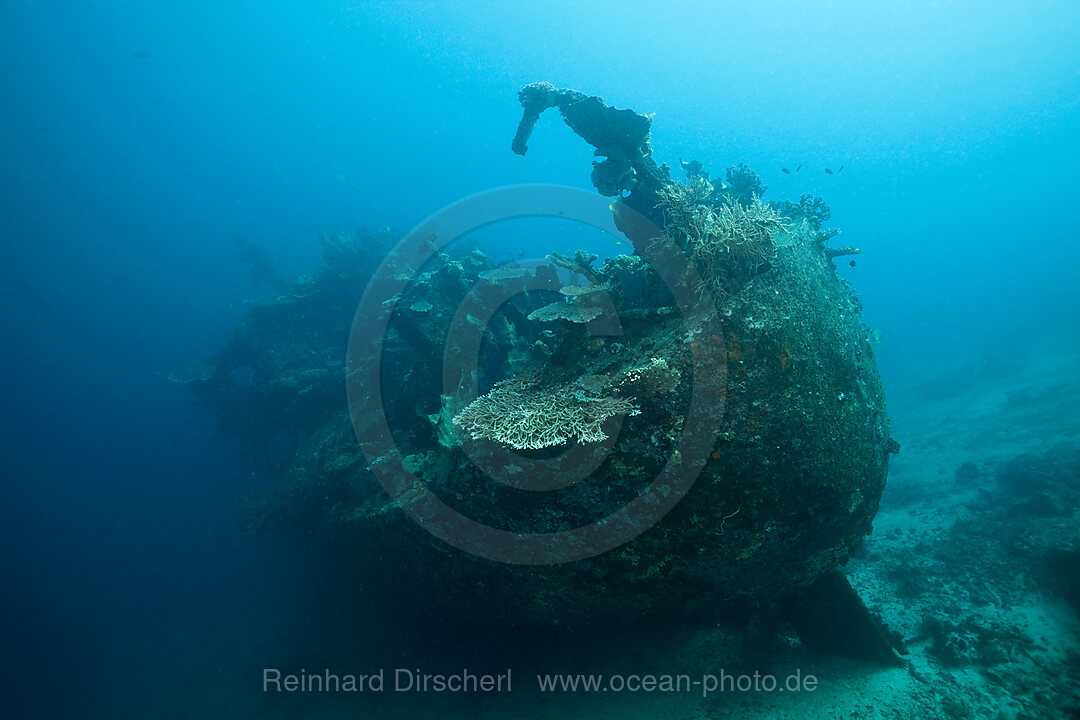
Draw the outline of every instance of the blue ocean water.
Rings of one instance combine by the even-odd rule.
[[[265,488],[185,388],[167,381],[170,370],[222,347],[261,289],[236,257],[234,237],[257,242],[283,277],[312,271],[323,232],[409,228],[442,207],[472,193],[518,183],[555,183],[588,189],[592,149],[551,113],[540,120],[525,158],[510,152],[521,86],[544,79],[654,116],[651,143],[657,162],[699,159],[716,175],[742,161],[762,175],[772,201],[811,193],[827,198],[841,241],[863,249],[854,267],[839,267],[863,300],[865,322],[882,333],[876,352],[889,400],[899,408],[925,405],[922,390],[974,383],[985,363],[1071,355],[1080,344],[1080,247],[1076,235],[1076,201],[1080,194],[1080,4],[1073,2],[716,3],[572,2],[143,3],[12,0],[0,25],[3,259],[0,263],[0,373],[4,388],[0,517],[2,642],[0,716],[27,717],[170,717],[279,716],[246,672],[267,657],[288,662],[329,662],[360,637],[373,648],[393,646],[296,539],[246,535],[244,498]],[[493,253],[573,251],[577,239],[527,230],[483,235]]]

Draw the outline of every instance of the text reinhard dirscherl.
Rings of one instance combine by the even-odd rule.
[[[263,668],[262,691],[276,693],[477,693],[508,692],[512,690],[511,669],[501,673],[476,673],[466,669],[449,673],[426,673],[417,669],[396,668],[392,670],[381,668],[367,674],[336,673],[329,669],[313,672],[301,669],[297,672],[286,673],[277,668]],[[536,675],[537,687],[542,692],[622,692],[699,693],[703,696],[727,692],[814,692],[818,687],[818,678],[799,670],[782,677],[756,671],[751,674],[734,674],[722,669],[718,672],[692,676],[687,674],[558,674]]]
[[[497,692],[511,692],[511,672],[509,668],[502,674],[477,674],[466,669],[453,673],[425,673],[419,670],[396,668],[389,674],[383,667],[369,674],[338,674],[328,669],[318,672],[309,672],[303,669],[298,672],[287,674],[276,668],[264,668],[262,686],[264,692],[312,693],[359,692],[379,693],[387,691],[394,692],[450,692],[454,693]]]

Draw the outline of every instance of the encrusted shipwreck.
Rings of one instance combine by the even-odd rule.
[[[481,251],[437,252],[423,268],[388,258],[382,271],[411,274],[407,289],[387,303],[389,327],[380,359],[382,411],[401,455],[372,457],[362,445],[367,417],[350,418],[346,397],[346,347],[354,308],[391,239],[371,236],[328,239],[322,268],[251,311],[226,348],[181,377],[189,383],[254,465],[274,479],[251,525],[303,529],[329,541],[343,562],[369,567],[391,597],[438,605],[458,616],[566,626],[623,623],[658,614],[714,619],[726,613],[783,606],[813,590],[861,545],[879,504],[892,448],[882,388],[857,299],[836,272],[827,242],[828,207],[816,197],[772,205],[763,201],[761,179],[743,165],[728,170],[726,182],[712,182],[699,163],[683,163],[686,179],[678,182],[651,158],[648,118],[573,91],[535,83],[520,92],[525,112],[512,149],[524,155],[531,130],[547,108],[558,108],[568,125],[597,149],[592,182],[612,203],[615,221],[636,252],[601,261],[583,252],[534,267],[495,266]],[[513,537],[564,537],[585,526],[621,530],[605,520],[642,497],[662,510],[611,549],[595,536],[573,537],[570,547],[529,562],[500,562],[450,546],[416,521],[433,497],[465,518]],[[454,312],[477,284],[496,285],[510,298],[483,325],[475,382],[446,388],[443,357],[454,352]],[[390,497],[379,474],[397,466],[417,480]],[[677,478],[659,490],[656,477]],[[618,332],[603,324],[615,317]]]

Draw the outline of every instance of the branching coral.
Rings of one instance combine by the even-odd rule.
[[[563,444],[571,439],[581,443],[602,441],[608,437],[602,430],[602,422],[617,414],[638,415],[638,407],[625,398],[596,396],[575,385],[539,386],[534,378],[516,378],[499,383],[487,394],[475,400],[453,419],[453,423],[469,433],[473,439],[485,438],[494,440],[515,449],[537,449]]]
[[[767,263],[776,251],[775,236],[788,226],[787,220],[769,205],[754,196],[748,204],[728,199],[718,208],[707,203],[714,188],[705,180],[697,176],[688,183],[673,183],[663,187],[656,193],[667,217],[666,228],[675,240],[683,245],[697,264],[705,282],[718,292],[751,278]]]
[[[726,169],[726,182],[723,193],[727,200],[747,204],[762,196],[767,188],[759,175],[745,164],[741,163],[737,166],[733,166]]]
[[[676,182],[664,185],[658,189],[657,194],[660,203],[665,209],[669,217],[680,223],[688,221],[712,195],[715,189],[708,179],[700,175],[690,175],[687,182]]]
[[[815,231],[820,230],[823,224],[829,221],[831,214],[831,210],[823,198],[804,192],[797,203],[787,200],[780,201],[777,205],[780,212],[794,220],[805,219]]]
[[[556,252],[546,256],[546,259],[555,265],[586,277],[592,277],[594,270],[591,264],[599,257],[594,253],[588,253],[581,249],[577,249],[573,257],[569,257]]]

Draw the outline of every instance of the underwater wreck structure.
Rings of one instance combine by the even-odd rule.
[[[272,477],[275,485],[258,501],[252,527],[285,529],[324,539],[344,561],[376,571],[386,592],[450,615],[567,627],[629,623],[652,616],[716,619],[731,613],[788,607],[809,638],[822,623],[802,610],[816,591],[841,604],[850,589],[837,573],[871,530],[893,450],[881,384],[857,299],[835,269],[834,258],[855,248],[829,248],[828,210],[821,198],[766,204],[760,178],[745,166],[730,167],[723,182],[710,179],[698,162],[683,163],[681,181],[651,158],[650,118],[580,93],[537,82],[520,91],[524,112],[512,149],[525,155],[532,128],[547,109],[558,109],[569,128],[597,149],[591,180],[636,252],[600,261],[584,251],[533,266],[495,265],[481,250],[451,252],[432,244],[427,262],[416,268],[388,236],[326,237],[321,268],[251,310],[224,349],[179,372],[256,468]],[[424,527],[432,503],[511,538],[547,537],[550,553],[530,556],[465,551]],[[471,375],[448,383],[445,358],[461,352],[453,329],[463,316],[477,338]],[[376,346],[354,322],[354,307],[375,297],[384,334]],[[625,532],[609,519],[644,496],[649,519]],[[487,316],[456,312],[479,288],[498,290]],[[370,425],[389,427],[394,449],[369,446]],[[402,280],[392,295],[379,295],[379,276]],[[600,535],[572,535],[581,527],[600,527]],[[660,487],[655,480],[667,473],[676,480]]]

